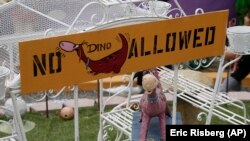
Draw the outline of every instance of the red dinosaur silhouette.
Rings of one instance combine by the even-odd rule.
[[[86,64],[87,68],[89,67],[91,69],[90,73],[94,73],[94,75],[96,75],[100,73],[109,73],[113,71],[115,73],[119,73],[121,68],[126,60],[128,52],[128,43],[124,35],[123,34],[119,34],[119,36],[121,39],[122,44],[122,48],[107,56],[98,60],[93,60],[87,57],[83,49],[84,43],[80,44],[76,44],[69,41],[62,41],[59,43],[59,47],[63,50],[67,52],[71,52],[76,51],[79,58],[81,60]]]

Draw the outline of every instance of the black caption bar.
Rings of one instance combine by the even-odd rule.
[[[228,140],[233,141],[250,141],[250,125],[166,125],[166,137],[167,141],[175,141],[179,139],[187,139],[187,137],[191,139],[193,140],[191,141],[197,140],[201,141],[201,139],[203,139],[215,141],[219,140],[220,141]]]

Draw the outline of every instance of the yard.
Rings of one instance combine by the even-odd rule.
[[[26,133],[27,139],[29,141],[70,141],[74,140],[74,121],[72,120],[64,120],[59,117],[59,111],[51,111],[49,114],[49,118],[46,118],[45,113],[33,112],[26,113],[24,117],[25,120],[32,121],[36,124],[35,128],[30,131]],[[87,108],[79,108],[79,120],[80,126],[79,124],[80,132],[80,140],[83,141],[93,141],[97,140],[98,133],[99,127],[99,113],[96,107],[91,107]],[[228,124],[228,123],[217,118],[213,118],[212,120],[212,124]],[[246,107],[249,111],[250,108],[250,102],[245,102],[246,106]],[[226,104],[227,108],[234,110],[229,106],[228,107]],[[5,136],[6,134],[1,133],[1,136]]]

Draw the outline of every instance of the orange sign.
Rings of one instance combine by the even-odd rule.
[[[26,93],[60,87],[89,81],[125,73],[147,69],[159,66],[183,62],[190,60],[213,56],[217,56],[223,54],[226,34],[228,11],[218,11],[216,12],[203,14],[173,19],[168,19],[159,21],[119,27],[96,31],[55,37],[35,40],[22,42],[19,44],[20,49],[21,88],[23,93]]]

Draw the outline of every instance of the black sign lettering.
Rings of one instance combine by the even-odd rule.
[[[214,44],[215,34],[216,27],[214,26],[210,27],[207,27],[206,30],[205,45],[209,45]]]
[[[192,31],[190,30],[188,31],[184,31],[184,35],[183,36],[183,32],[179,32],[179,36],[180,46],[180,50],[182,50],[184,46],[185,50],[186,48],[187,50],[190,39]]]
[[[58,73],[62,71],[62,67],[61,56],[62,56],[60,52],[55,52],[57,53],[49,53],[48,55],[44,54],[41,55],[41,61],[37,55],[34,55],[33,58],[33,69],[34,74],[33,74],[35,77],[38,76],[38,72],[40,72],[41,75],[46,75],[46,71],[47,63],[48,63],[49,71],[49,75],[50,74]],[[57,64],[54,64],[54,59],[57,59]],[[47,55],[48,57],[48,62],[47,61]],[[56,65],[56,69],[55,67]]]
[[[89,46],[88,44],[88,50],[89,48],[88,53],[91,53],[97,50],[98,50],[98,45],[94,44],[90,44]]]
[[[157,42],[158,36],[156,34],[154,37],[154,47],[153,54],[156,54],[157,50]]]
[[[42,57],[42,61],[40,61],[37,55],[34,55],[33,58],[33,71],[34,69],[33,73],[34,71],[34,76],[37,76],[38,74],[38,68],[40,72],[42,75],[45,75],[46,69],[46,54],[42,54],[41,59]]]
[[[202,43],[196,43],[202,38],[197,34],[204,31],[204,29],[202,28],[197,28],[199,29],[195,29],[194,32],[193,46],[193,48],[200,47],[202,46]]]
[[[144,37],[142,37],[141,40],[141,56],[144,56]]]
[[[129,54],[128,59],[129,59],[134,56],[134,57],[138,57],[137,43],[135,39],[133,39],[131,45],[131,49],[130,47]]]
[[[167,33],[166,38],[166,51],[165,49],[166,52],[175,51],[176,37],[176,33],[175,32],[173,33]],[[172,46],[170,51],[170,44],[172,40]],[[171,41],[171,36],[173,38]]]

